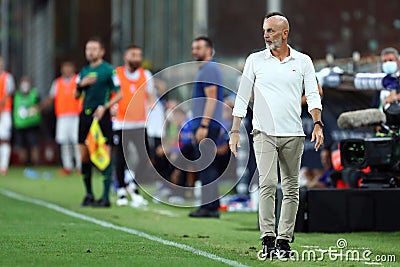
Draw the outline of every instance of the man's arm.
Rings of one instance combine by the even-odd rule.
[[[323,90],[319,82],[317,82],[318,89],[320,97],[323,97]],[[305,106],[307,104],[306,100],[306,96],[304,95],[303,94],[302,99],[301,103],[302,101],[302,106]]]
[[[52,104],[55,98],[56,92],[56,81],[54,80],[51,85],[49,93],[49,96],[40,103],[41,108],[42,110],[45,109]]]
[[[208,126],[210,122],[210,118],[213,116],[217,101],[217,94],[218,88],[216,85],[212,85],[204,88],[204,90],[206,98],[206,102],[204,108],[203,116],[201,121],[201,125],[203,125]]]
[[[314,147],[317,152],[319,149],[323,144],[324,139],[323,132],[323,128],[321,124],[315,123],[314,126],[313,132],[312,133],[311,142],[317,141],[316,142]],[[316,108],[310,111],[313,121],[316,122],[321,122],[321,110]]]
[[[147,102],[147,109],[150,110],[152,108],[156,101],[156,96],[155,98],[156,93],[155,90],[154,81],[151,72],[147,70],[145,70],[146,80],[146,84]]]
[[[235,117],[233,117],[232,129],[230,135],[229,145],[230,149],[236,158],[238,157],[237,148],[240,148],[240,132],[239,130],[242,119],[242,117],[233,116]]]
[[[109,102],[105,103],[104,107],[107,109],[108,109],[117,103],[122,99],[123,95],[122,96],[122,92],[121,90],[117,92],[112,99],[109,100]]]
[[[4,108],[5,104],[6,104],[7,98],[12,96],[15,90],[15,82],[13,77],[10,73],[9,75],[8,73],[6,81],[6,86],[5,95],[3,99],[0,99],[0,111]]]
[[[242,118],[246,116],[247,111],[247,107],[252,94],[255,78],[255,74],[253,68],[253,64],[251,55],[246,60],[246,61],[241,79],[236,97],[234,106],[232,114],[233,116],[233,121],[231,130],[230,135],[229,146],[232,152],[236,158],[238,157],[237,148],[241,147],[240,146],[240,134],[239,130]]]
[[[310,58],[308,56],[305,63],[304,74],[304,78],[305,94],[308,106],[308,110],[311,115],[314,122],[321,122],[321,124],[314,124],[314,128],[312,133],[311,142],[316,142],[314,147],[317,152],[322,145],[324,140],[322,123],[321,120],[321,115],[322,107],[320,95],[316,79],[314,67]]]
[[[74,97],[77,99],[81,97],[83,91],[87,90],[90,86],[96,83],[97,79],[97,77],[89,76],[83,76],[82,71],[78,76],[76,81],[77,87],[77,88],[74,93]]]
[[[111,108],[111,107],[122,99],[122,92],[120,89],[120,82],[117,75],[115,70],[112,70],[112,73],[110,81],[113,87],[112,91],[116,92],[115,96],[106,103],[103,105],[98,106],[93,114],[93,116],[97,118],[99,121],[103,117],[107,109]]]
[[[198,128],[195,134],[195,137],[198,143],[199,142],[201,141],[208,136],[208,127],[210,123],[210,120],[213,116],[217,101],[217,97],[218,87],[215,85],[211,85],[204,88],[204,89],[206,100],[202,117],[201,123],[201,127]]]
[[[15,82],[14,78],[10,73],[7,78],[6,84],[7,88],[6,86],[6,92],[8,96],[10,96],[14,94],[15,88]]]

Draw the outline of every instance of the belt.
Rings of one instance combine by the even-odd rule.
[[[252,136],[253,134],[253,137],[261,133],[262,133],[262,132],[256,129],[253,129],[251,133]]]

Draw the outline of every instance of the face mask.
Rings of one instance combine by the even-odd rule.
[[[387,61],[382,64],[382,69],[384,73],[389,74],[393,74],[397,71],[398,67],[397,62],[393,61]]]
[[[30,84],[28,83],[21,83],[20,88],[21,92],[25,94],[29,92],[30,88]]]

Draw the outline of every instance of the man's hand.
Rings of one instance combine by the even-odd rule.
[[[196,132],[195,135],[196,141],[199,143],[207,137],[208,133],[208,128],[203,127],[199,127]]]
[[[315,152],[316,150],[317,152],[322,145],[324,141],[323,130],[321,126],[317,124],[316,124],[312,133],[311,143],[312,142],[316,141],[314,148],[315,148]]]
[[[99,105],[93,114],[93,117],[97,118],[100,122],[101,119],[104,115],[106,111],[106,108],[102,105],[100,105],[100,107]]]
[[[237,148],[240,148],[240,134],[238,133],[232,133],[230,136],[229,145],[230,149],[236,158],[238,158],[238,155]]]
[[[93,76],[86,76],[81,80],[82,81],[78,84],[82,87],[90,86],[96,83],[97,79],[97,77]]]

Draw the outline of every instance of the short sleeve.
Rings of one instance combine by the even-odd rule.
[[[119,91],[120,89],[120,82],[118,76],[116,72],[116,68],[115,70],[113,67],[111,75],[111,79],[112,91]]]
[[[199,78],[199,82],[201,82],[204,86],[205,87],[214,85],[219,86],[221,86],[222,80],[220,71],[215,63],[207,63],[210,65],[205,65],[204,68],[205,68],[203,72],[201,72],[198,78]]]
[[[146,90],[149,95],[155,95],[154,82],[153,78],[152,77],[152,73],[150,71],[146,70],[145,69],[146,83]]]
[[[76,83],[78,87],[82,79],[86,76],[86,72],[85,69],[82,69],[79,74],[78,73],[75,83],[76,81]]]
[[[50,91],[49,92],[49,96],[52,98],[54,98],[56,94],[56,81],[54,80],[51,85]]]
[[[7,77],[6,86],[6,91],[8,95],[12,95],[14,93],[15,89],[15,82],[13,77],[10,73]]]

